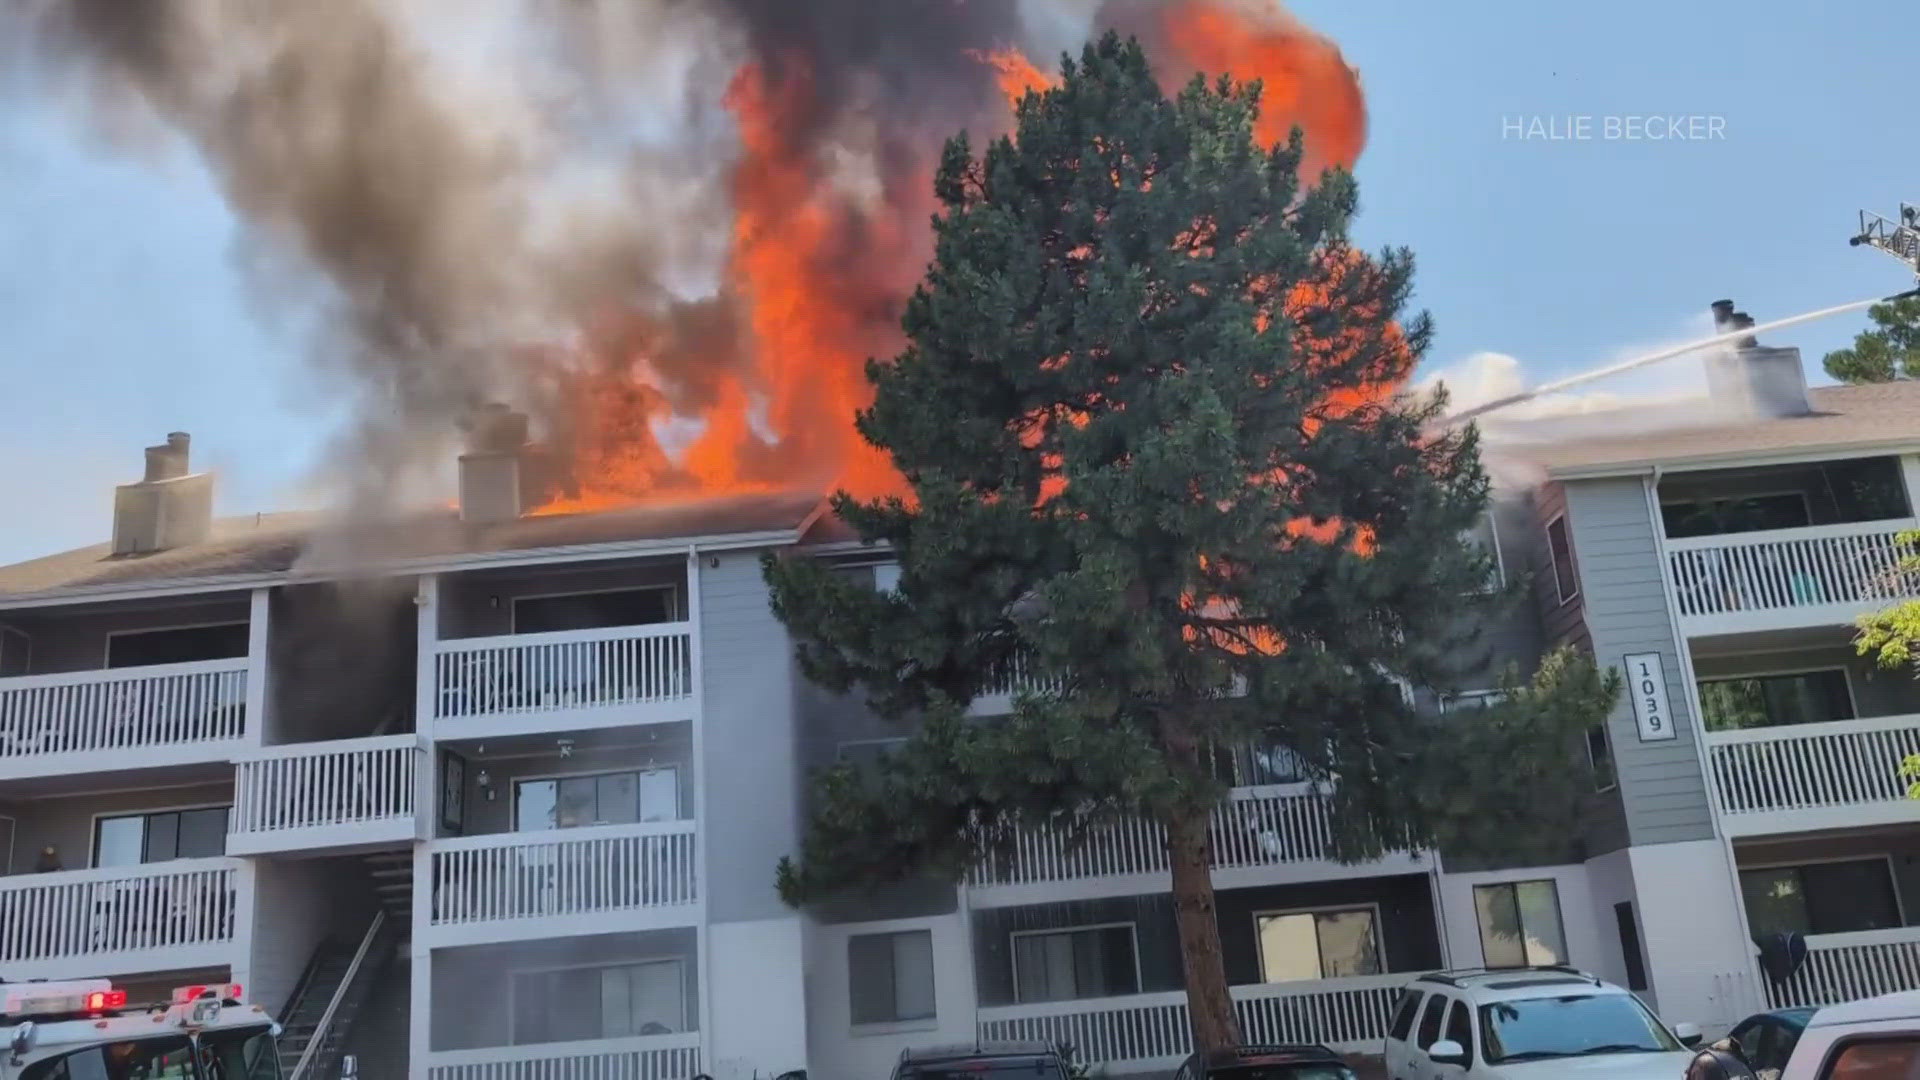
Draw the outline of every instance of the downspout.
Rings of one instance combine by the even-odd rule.
[[[1739,885],[1738,867],[1731,840],[1723,828],[1716,782],[1705,738],[1706,732],[1690,644],[1683,631],[1677,607],[1678,596],[1656,490],[1665,470],[1657,463],[1643,480],[1670,627],[1676,646],[1683,686],[1683,693],[1694,722],[1692,738],[1708,805],[1711,826],[1726,864],[1729,894],[1743,941],[1751,943],[1753,938]],[[1758,964],[1756,951],[1750,948],[1745,951],[1745,975],[1764,1000],[1764,984]]]
[[[697,1071],[711,1074],[715,1069],[710,918],[711,880],[708,871],[708,845],[710,790],[703,734],[706,724],[704,682],[704,654],[702,634],[702,579],[698,544],[688,544],[686,558],[687,604],[686,614],[690,645],[689,669],[695,706],[691,737],[695,794],[694,870],[699,899],[700,920],[696,928],[697,1009],[700,1032],[701,1059]]]

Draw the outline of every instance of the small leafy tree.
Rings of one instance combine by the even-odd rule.
[[[1905,297],[1894,301],[1871,306],[1867,312],[1875,328],[1858,333],[1852,346],[1827,353],[1823,360],[1824,370],[1834,379],[1849,383],[1872,383],[1920,377],[1920,297]]]
[[[875,767],[819,773],[801,853],[778,868],[780,892],[794,905],[931,870],[957,879],[1025,828],[1050,827],[1080,838],[1106,823],[1143,815],[1163,829],[1194,1040],[1207,1049],[1238,1040],[1214,913],[1211,821],[1228,790],[1215,751],[1249,741],[1285,747],[1330,788],[1340,858],[1437,843],[1499,849],[1514,835],[1570,827],[1581,737],[1610,710],[1618,682],[1575,654],[1554,655],[1530,682],[1510,676],[1505,700],[1441,730],[1403,688],[1454,686],[1478,613],[1513,598],[1489,593],[1490,556],[1462,540],[1489,500],[1474,431],[1431,432],[1445,399],[1396,395],[1429,337],[1425,317],[1401,322],[1412,265],[1404,251],[1369,259],[1345,242],[1355,186],[1340,172],[1303,191],[1296,180],[1301,141],[1267,149],[1253,139],[1259,86],[1196,80],[1172,100],[1160,91],[1137,44],[1109,35],[1063,66],[1060,84],[1019,104],[1017,134],[975,157],[964,134],[948,143],[937,177],[936,259],[905,311],[906,349],[867,368],[876,396],[857,424],[912,484],[913,499],[834,500],[834,510],[865,539],[889,544],[902,569],[896,589],[881,593],[813,559],[767,558],[774,610],[795,636],[804,673],[836,692],[862,688],[875,711],[911,727],[912,737]],[[1028,676],[1009,716],[973,718],[965,706],[1018,669]]]

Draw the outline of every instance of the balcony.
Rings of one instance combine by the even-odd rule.
[[[0,972],[12,980],[204,967],[230,963],[236,922],[244,907],[237,893],[238,861],[228,857],[172,861],[135,866],[0,877]]]
[[[486,835],[433,841],[431,855],[432,920],[426,937],[437,947],[607,932],[612,915],[623,932],[693,924],[700,916],[693,821],[675,821]]]
[[[1117,1074],[1174,1070],[1191,1050],[1191,1031],[1185,992],[1175,992],[984,1008],[978,1012],[978,1037],[982,1040],[1036,1040],[1071,1044],[1087,1066]],[[1387,1031],[1395,999],[1412,975],[1372,976],[1231,987],[1244,1041],[1261,1045],[1320,1043],[1344,1052],[1376,1052]]]
[[[1920,716],[1911,715],[1709,732],[1705,734],[1716,807],[1727,835],[1736,837],[1920,821],[1920,802],[1906,798],[1908,783],[1898,773],[1906,756],[1920,752]]]
[[[533,732],[581,730],[691,719],[693,693],[691,624],[683,622],[446,640],[437,644],[434,662],[433,714],[439,738],[484,738]]]
[[[1890,929],[1806,936],[1807,962],[1785,983],[1767,983],[1768,1008],[1826,1006],[1920,987],[1920,926]]]
[[[1333,828],[1330,799],[1307,784],[1236,788],[1227,802],[1214,810],[1210,829],[1214,854],[1213,881],[1219,889],[1319,880],[1422,872],[1426,868],[1416,852],[1396,852],[1368,863],[1342,864],[1332,858]],[[1022,831],[1008,852],[987,857],[971,874],[975,906],[1000,906],[1167,891],[1171,886],[1163,828],[1143,818],[1095,829],[1076,845],[1064,829],[1042,828]]]
[[[1920,596],[1920,573],[1900,571],[1901,560],[1917,553],[1914,545],[1900,542],[1901,534],[1916,528],[1913,519],[1900,519],[1668,540],[1668,559],[1682,628],[1688,637],[1849,624],[1859,615],[1901,599]]]
[[[0,678],[0,780],[226,761],[244,740],[247,724],[248,658],[229,659]]]
[[[522,1046],[435,1052],[428,1056],[428,1080],[531,1080],[553,1077],[631,1078],[635,1080],[675,1080],[700,1074],[700,1034],[692,1033],[647,1036]]]
[[[426,752],[418,736],[407,734],[279,746],[246,752],[235,760],[235,804],[229,823],[228,854],[236,855],[291,853],[332,854],[404,844],[426,837],[425,821],[416,809],[418,781],[425,767]]]

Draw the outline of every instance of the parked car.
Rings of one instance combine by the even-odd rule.
[[[1735,1051],[1760,1080],[1777,1080],[1810,1020],[1817,1011],[1813,1008],[1793,1008],[1761,1013],[1748,1017],[1733,1028],[1728,1037],[1733,1042]]]
[[[1688,1024],[1671,1031],[1631,992],[1569,967],[1439,972],[1412,980],[1398,1000],[1383,1049],[1388,1080],[1529,1080],[1575,1076],[1587,1080],[1679,1080],[1695,1056],[1686,1048],[1700,1041],[1698,1028]]]
[[[903,1050],[892,1074],[892,1080],[1070,1080],[1069,1061],[1060,1048],[1045,1043],[986,1042]]]
[[[1807,1018],[1777,1080],[1905,1080],[1920,1075],[1920,991],[1907,991],[1821,1008]],[[1730,1080],[1755,1080],[1759,1070],[1751,1068],[1744,1044],[1721,1051],[1703,1051],[1688,1076]]]
[[[1248,1045],[1207,1053],[1194,1052],[1175,1072],[1173,1080],[1357,1080],[1356,1074],[1339,1054],[1327,1047],[1313,1044],[1295,1045]]]

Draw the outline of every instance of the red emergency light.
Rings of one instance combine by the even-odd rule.
[[[199,1000],[211,993],[216,999],[226,1001],[241,1001],[242,988],[239,983],[229,984],[193,985],[173,989],[172,1000],[173,1004],[184,1004]]]
[[[85,1011],[94,1012],[124,1008],[127,1003],[127,993],[123,990],[111,990],[109,991],[96,991],[85,995]]]

